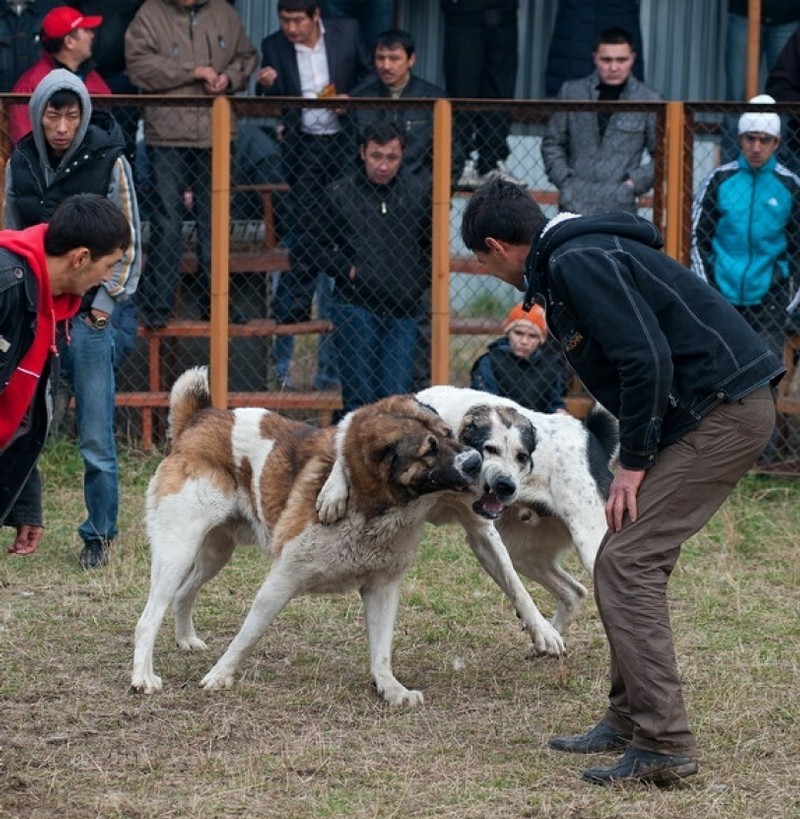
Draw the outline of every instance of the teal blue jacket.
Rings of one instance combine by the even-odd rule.
[[[718,167],[704,180],[696,194],[692,211],[692,269],[720,291],[729,302],[738,306],[760,305],[771,288],[785,288],[791,276],[796,287],[800,281],[800,179],[777,161],[774,155],[761,168],[753,169],[741,153],[737,160]]]

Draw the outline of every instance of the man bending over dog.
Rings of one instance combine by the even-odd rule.
[[[785,373],[781,363],[740,315],[713,288],[661,252],[662,238],[653,224],[628,212],[585,217],[562,213],[550,222],[522,187],[499,180],[480,187],[466,208],[461,229],[464,242],[491,274],[525,291],[526,310],[536,301],[546,307],[547,325],[591,395],[619,419],[620,463],[606,505],[607,530],[594,566],[595,598],[610,646],[610,704],[598,724],[584,735],[551,738],[550,748],[576,754],[624,752],[615,765],[586,769],[583,779],[598,784],[640,780],[666,786],[697,772],[697,744],[688,724],[675,657],[666,598],[666,584],[680,553],[681,544],[703,527],[765,447],[774,428],[775,406],[771,389]]]
[[[55,210],[48,224],[40,224],[22,231],[0,231],[0,524],[15,527],[18,534],[8,551],[22,556],[35,552],[42,535],[41,485],[36,463],[47,436],[52,414],[53,392],[58,380],[57,341],[65,333],[66,322],[78,312],[83,293],[111,278],[113,270],[131,241],[131,230],[124,214],[103,195],[81,194],[64,200]]]

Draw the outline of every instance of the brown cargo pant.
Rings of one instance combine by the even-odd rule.
[[[718,405],[694,430],[659,453],[657,464],[648,471],[638,493],[638,519],[634,524],[628,520],[620,532],[606,534],[600,548],[594,570],[595,597],[610,646],[610,705],[602,721],[631,736],[634,747],[663,754],[697,756],[696,740],[689,730],[673,643],[666,594],[667,583],[684,542],[704,526],[767,445],[775,424],[775,404],[770,388],[763,387],[735,402]]]

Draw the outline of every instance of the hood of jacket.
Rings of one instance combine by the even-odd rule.
[[[528,311],[538,295],[544,295],[547,288],[547,264],[553,252],[566,242],[576,237],[599,233],[634,240],[657,249],[663,247],[663,238],[653,223],[637,215],[626,212],[614,212],[600,215],[584,217],[569,213],[562,213],[546,223],[534,239],[524,267],[524,280],[525,294],[522,307]]]
[[[92,114],[92,105],[89,93],[84,83],[77,75],[66,69],[54,69],[41,80],[34,91],[28,104],[32,132],[40,163],[44,168],[49,169],[47,145],[42,124],[42,118],[48,102],[55,93],[61,90],[68,90],[78,95],[81,102],[81,119],[73,141],[62,158],[59,166],[68,161],[82,143],[86,135]]]

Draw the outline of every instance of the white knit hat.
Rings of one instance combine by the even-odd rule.
[[[781,131],[781,124],[779,115],[775,113],[749,111],[741,115],[738,124],[738,134],[751,133],[764,133],[774,137],[780,137]],[[758,105],[775,104],[775,100],[767,94],[761,94],[750,99],[748,103]]]

